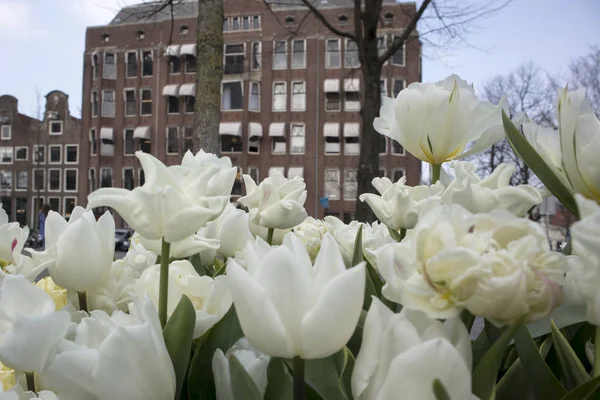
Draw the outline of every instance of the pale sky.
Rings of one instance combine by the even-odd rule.
[[[600,0],[514,0],[509,6],[491,18],[479,21],[478,26],[468,39],[471,47],[467,46],[447,52],[439,52],[423,59],[423,81],[435,81],[455,72],[477,87],[498,74],[504,73],[524,62],[533,61],[549,72],[554,73],[564,70],[572,58],[585,54],[591,45],[600,45]],[[37,107],[36,90],[43,96],[52,90],[62,90],[70,96],[71,113],[79,117],[81,105],[83,52],[86,26],[107,24],[122,5],[135,4],[137,0],[0,0],[0,94],[11,94],[19,99],[19,108],[22,113],[35,116]],[[429,49],[424,49],[426,55],[431,55]],[[489,0],[471,0],[484,3]]]

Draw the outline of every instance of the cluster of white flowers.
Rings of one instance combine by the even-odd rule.
[[[435,399],[434,385],[452,399],[473,399],[471,329],[459,316],[480,316],[498,326],[520,326],[547,316],[566,299],[569,286],[587,306],[589,322],[600,326],[600,168],[593,158],[600,149],[600,121],[590,110],[583,91],[559,92],[558,133],[522,120],[523,135],[577,202],[581,221],[572,226],[574,256],[552,251],[542,227],[523,216],[542,201],[542,192],[531,185],[509,186],[514,167],[503,163],[487,177],[477,176],[475,164],[458,160],[485,149],[503,137],[503,101],[496,105],[478,99],[472,86],[454,75],[436,84],[412,84],[394,99],[385,98],[376,129],[437,170],[432,185],[411,186],[403,179],[375,178],[372,183],[379,194],[360,194],[381,222],[343,222],[336,217],[310,218],[304,207],[307,194],[303,178],[288,179],[277,173],[259,183],[244,175],[246,195],[239,200],[249,211],[239,210],[229,203],[236,172],[229,158],[206,153],[186,153],[180,165],[168,167],[147,153],[136,153],[145,173],[145,185],[134,189],[102,188],[89,195],[87,209],[76,207],[68,221],[51,211],[46,222],[46,250],[23,249],[29,230],[9,221],[0,208],[0,400],[58,399],[63,400],[150,399],[178,399],[189,373],[213,367],[203,379],[212,383],[218,400],[238,398],[241,389],[262,399],[268,391],[270,374],[302,374],[301,360],[320,360],[347,351],[349,341],[360,340],[354,364],[345,353],[343,365],[354,365],[350,377],[340,377],[332,387],[347,385],[345,397],[366,400],[408,399]],[[96,219],[91,209],[102,206],[114,209],[136,231],[125,258],[114,261],[115,221],[109,212]],[[43,270],[50,276],[35,281]],[[453,173],[440,167],[447,162]],[[226,330],[241,329],[241,336]],[[283,359],[293,359],[286,368]]]

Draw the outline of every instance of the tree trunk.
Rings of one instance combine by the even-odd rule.
[[[202,150],[219,155],[219,128],[221,113],[220,107],[221,101],[221,88],[223,57],[223,38],[222,29],[224,17],[223,0],[198,0],[197,52],[196,97],[195,108],[194,151]]]

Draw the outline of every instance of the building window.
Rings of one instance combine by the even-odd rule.
[[[344,25],[348,23],[348,17],[345,15],[343,14],[338,16],[338,22],[341,24],[339,25]]]
[[[125,116],[135,116],[137,108],[135,90],[133,89],[126,89],[125,92]]]
[[[226,111],[235,110],[243,110],[243,98],[242,81],[236,81],[234,82],[222,82],[222,110]]]
[[[102,33],[104,34],[101,34],[101,42],[104,43],[109,43],[110,39],[110,35],[106,33]]]
[[[231,196],[241,196],[242,194],[242,171],[240,167],[237,167],[237,171],[235,179],[233,185],[231,194],[233,195]]]
[[[18,170],[16,173],[16,190],[27,190],[28,184],[28,171],[26,170]]]
[[[325,196],[332,200],[338,200],[340,197],[340,172],[337,168],[335,169],[325,169],[325,173],[324,188]]]
[[[243,144],[241,136],[222,134],[224,135],[220,135],[221,147],[221,152],[232,153],[237,153],[243,151]]]
[[[151,115],[152,113],[152,93],[151,89],[141,89],[141,115]]]
[[[137,59],[138,57],[138,53],[134,51],[135,52],[127,52],[126,55],[126,77],[128,78],[137,77],[138,73],[138,63]]]
[[[0,164],[12,164],[13,162],[13,147],[0,147]]]
[[[256,182],[258,182],[259,178],[259,168],[257,167],[248,167],[248,175]]]
[[[91,95],[92,111],[92,117],[96,117],[98,115],[99,109],[99,104],[98,93],[97,91],[93,91]]]
[[[150,154],[151,152],[151,142],[152,141],[143,139],[139,141],[139,150],[145,153]]]
[[[262,65],[261,48],[261,42],[252,42],[251,57],[251,69],[254,70],[260,70]]]
[[[184,130],[184,152],[191,151],[193,151],[193,137],[194,132],[192,127],[185,127]]]
[[[45,177],[44,170],[40,169],[34,169],[33,180],[33,189],[36,190],[44,190],[45,184]]]
[[[286,111],[287,96],[286,95],[286,82],[277,82],[273,84],[273,100],[272,111]]]
[[[250,136],[248,142],[248,153],[257,154],[259,154],[260,150],[260,137],[258,136]]]
[[[113,179],[112,168],[101,168],[101,178],[100,187],[112,187],[113,185]]]
[[[340,128],[340,123],[325,123],[323,129],[323,134],[325,138],[325,154],[330,155],[335,155],[340,154],[341,149],[339,132]]]
[[[387,84],[387,79],[381,79],[380,82],[380,89],[382,101],[383,104],[383,99],[384,97],[388,97]]]
[[[115,117],[115,94],[114,90],[102,90],[102,107],[101,112],[103,117]]]
[[[356,200],[357,196],[357,169],[344,169],[344,186],[343,190],[344,194],[344,200]]]
[[[273,62],[273,69],[287,69],[287,41],[274,41]]]
[[[358,136],[345,136],[344,139],[344,154],[347,155],[359,155],[360,153],[360,140]]]
[[[74,197],[64,197],[63,200],[64,204],[63,205],[64,218],[69,218],[71,215],[73,211],[76,206],[76,198]]]
[[[306,107],[306,82],[293,82],[292,85],[291,111],[305,111]]]
[[[49,134],[52,135],[61,135],[63,132],[63,122],[61,121],[50,121],[49,128]]]
[[[326,111],[340,111],[341,109],[341,97],[339,92],[327,92],[326,95],[325,103],[325,107]]]
[[[306,40],[292,40],[292,68],[306,68]]]
[[[240,74],[244,72],[244,65],[245,53],[244,44],[225,44],[224,59],[224,74]]]
[[[184,96],[185,113],[194,113],[195,109],[195,97],[193,96]]]
[[[386,38],[385,36],[381,36],[377,38],[378,56],[380,57],[386,52],[387,48]]]
[[[12,171],[0,171],[0,186],[2,190],[12,190]]]
[[[142,51],[142,76],[145,77],[152,76],[153,74],[153,55],[152,51]]]
[[[340,39],[328,39],[326,42],[326,68],[339,68],[341,59],[340,56]]]
[[[250,82],[249,107],[248,105],[249,112],[250,111],[260,111],[260,96],[259,83],[257,82]]]
[[[180,35],[187,35],[189,33],[189,29],[188,25],[181,25],[180,28]]]
[[[229,18],[225,18],[223,21],[223,29],[222,27],[223,32],[229,32],[230,30],[230,20]]]
[[[398,143],[397,141],[393,140],[392,141],[392,154],[399,155],[405,155],[403,146]]]
[[[180,105],[179,97],[173,96],[166,96],[167,98],[167,113],[170,114],[178,114],[179,112],[179,103]]]
[[[93,80],[96,80],[98,77],[98,65],[99,67],[98,53],[93,53],[91,56],[91,60],[92,74]]]
[[[168,127],[167,130],[167,154],[178,154],[179,150],[179,141],[178,128],[176,127]]]
[[[405,171],[402,169],[394,169],[393,172],[392,177],[392,181],[395,182],[399,181],[404,175],[405,177]]]
[[[136,31],[136,38],[137,40],[141,40],[145,38],[145,34],[143,30],[140,30]]]
[[[283,167],[270,167],[268,171],[268,176],[270,177],[274,175],[275,174],[279,174],[283,176],[285,168]]]
[[[48,190],[51,191],[60,191],[61,181],[61,170],[59,169],[49,169],[48,174],[49,185]]]
[[[240,30],[240,18],[238,17],[233,17],[232,20],[232,29],[233,31],[237,31]]]
[[[304,154],[305,150],[305,126],[302,124],[291,124],[291,130],[290,153],[292,154]]]
[[[394,82],[394,89],[393,87],[394,93],[394,98],[396,98],[401,91],[406,87],[406,81],[403,79],[395,79]]]
[[[5,140],[10,140],[11,138],[11,125],[2,125],[0,129],[0,139]]]
[[[356,42],[350,39],[346,39],[345,47],[344,62],[346,68],[356,68],[360,67],[359,55],[358,48]]]
[[[28,157],[28,148],[26,147],[15,147],[15,161],[27,161]]]
[[[360,101],[359,92],[355,91],[357,92],[345,92],[345,106],[344,104],[345,111],[360,111]]]
[[[393,54],[392,59],[392,64],[395,65],[400,66],[404,66],[405,64],[405,46],[404,44]],[[394,39],[398,38],[399,37],[395,36]]]
[[[34,145],[34,150],[33,148],[34,154],[34,160],[32,160],[36,163],[44,164],[46,162],[45,159],[46,149],[44,145]]]
[[[107,52],[104,53],[103,76],[104,79],[116,79],[117,72],[116,67],[116,54]]]
[[[134,135],[134,129],[125,129],[124,134],[124,154],[127,155],[133,155],[135,152],[135,143],[133,135]]]
[[[133,190],[135,186],[134,177],[134,170],[131,168],[127,168],[123,169],[123,188],[127,189],[128,190]]]
[[[253,17],[253,30],[260,30],[261,28],[261,20],[260,16],[256,15],[254,16]]]
[[[50,145],[48,146],[49,152],[49,163],[52,164],[60,164],[62,160],[62,146],[60,145]]]
[[[189,54],[185,56],[185,73],[195,73],[197,70],[197,60],[195,56]]]
[[[169,56],[169,73],[172,74],[179,74],[181,71],[181,58],[177,56]]]
[[[386,25],[390,25],[392,22],[394,15],[392,12],[386,12],[384,15],[384,24]]]
[[[297,177],[303,178],[303,167],[301,166],[298,167],[290,167],[289,166],[287,175],[290,180],[294,179]]]
[[[103,136],[101,133],[100,154],[102,156],[114,156],[114,139],[112,127],[107,129],[110,129],[110,137],[105,137],[107,138],[101,137]],[[102,127],[101,131],[102,133],[102,130],[107,128],[103,128]]]
[[[379,154],[387,154],[387,140],[386,136],[383,135],[379,135]]]
[[[97,187],[95,170],[94,168],[90,168],[88,172],[88,183],[89,193],[91,193],[96,190]]]
[[[90,155],[96,155],[97,153],[97,143],[96,132],[94,128],[90,129],[89,137],[90,143]]]
[[[58,197],[48,197],[47,200],[51,210],[57,212],[59,212],[60,204],[60,198]]]
[[[292,16],[287,16],[284,21],[286,25],[287,24],[293,24],[295,22],[295,18]]]
[[[66,157],[65,163],[69,164],[73,164],[78,163],[78,150],[79,146],[77,145],[65,145],[65,149]]]

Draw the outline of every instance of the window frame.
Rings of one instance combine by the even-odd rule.
[[[402,63],[400,64],[394,62],[394,57],[397,52],[400,51],[400,49],[391,55],[390,59],[390,63],[395,66],[404,67],[406,66],[406,43],[403,43],[402,48],[401,47],[402,53]],[[397,35],[393,35],[393,41],[395,41],[397,37],[400,37]]]
[[[117,67],[118,57],[117,52],[113,51],[104,51],[103,54],[102,76],[102,79],[112,80],[116,80],[118,75],[117,71]],[[114,67],[114,76],[107,76],[107,67],[106,69],[107,64],[106,59],[107,61],[107,55],[109,55],[110,54],[114,56],[114,64],[110,64],[115,66]]]
[[[33,145],[33,156],[32,161],[33,159],[34,164],[46,164],[48,159],[46,145],[39,145],[35,144],[37,145]],[[44,161],[37,161],[38,153],[38,149],[41,149],[39,148],[43,148],[44,157]]]
[[[289,146],[289,154],[292,155],[304,155],[306,152],[306,124],[302,122],[293,122],[291,123],[290,123]],[[293,150],[292,142],[294,137],[296,137],[294,134],[294,127],[302,127],[302,131],[303,135],[302,136],[304,140],[303,146],[302,148],[302,152],[297,152]]]
[[[14,190],[15,184],[13,173],[12,169],[8,169],[4,170],[0,170],[0,190],[12,192]],[[2,179],[4,174],[6,174],[10,177],[9,182],[10,180],[10,187],[6,188],[2,187]]]
[[[251,43],[251,47],[250,51],[251,53],[250,66],[250,70],[253,71],[258,71],[262,70],[262,42],[260,41],[252,41]],[[258,43],[258,52],[259,53],[255,52],[255,48],[254,45]],[[254,66],[254,64],[255,58],[256,58],[257,62],[257,67]],[[256,57],[255,56],[258,54],[258,57]]]
[[[287,110],[287,82],[285,81],[273,81],[272,86],[272,112],[286,112]],[[283,85],[284,90],[283,94],[284,98],[283,109],[275,109],[275,103],[276,95],[283,95],[280,93],[275,93],[275,86],[278,85]]]
[[[344,63],[343,61],[344,68],[349,69],[357,69],[361,67],[360,59],[359,57],[358,44],[350,38],[346,38],[344,46]],[[350,65],[347,61],[348,47],[348,43],[353,41],[356,45],[356,50],[355,50],[357,57],[357,65]]]
[[[134,156],[136,151],[135,147],[135,140],[133,137],[134,132],[134,128],[124,128],[123,131],[123,156]],[[127,131],[131,131],[131,141],[133,149],[132,153],[127,153]]]
[[[141,76],[142,78],[146,78],[153,77],[154,75],[154,64],[155,62],[154,57],[154,53],[152,49],[148,50],[142,50],[144,49],[140,50],[141,56],[140,56],[142,68],[141,69]],[[145,74],[145,67],[146,65],[150,65],[150,74]],[[145,53],[150,55],[149,56],[150,60],[152,61],[151,63],[147,63],[145,59]]]
[[[94,128],[90,128],[89,133],[89,138],[88,136],[90,147],[90,156],[95,156],[97,153],[97,142],[98,138],[96,136],[96,129]]]
[[[152,89],[150,88],[141,88],[140,91],[140,116],[151,116],[153,113],[153,106]],[[150,103],[150,112],[148,113],[144,113],[143,111],[143,107],[145,103]],[[144,101],[143,97],[143,93],[147,91],[147,92],[150,92],[150,98],[149,102],[148,100]]]
[[[407,85],[406,83],[407,83],[405,78],[394,78],[393,81],[392,94],[394,94],[396,87],[396,82],[402,82],[402,88],[398,93],[398,94],[393,95],[395,99],[402,89],[403,90],[406,89]]]
[[[127,51],[125,54],[125,75],[126,79],[128,79],[137,78],[139,74],[139,54],[137,50],[133,51]],[[135,54],[135,61],[136,59],[135,66],[135,75],[129,75],[129,66],[130,64],[129,59],[129,55],[131,54]]]
[[[393,168],[391,171],[391,175],[390,180],[394,183],[398,181],[394,179],[394,174],[395,176],[396,171],[402,171],[402,175],[400,178],[401,180],[401,178],[406,176],[406,169],[404,168]]]
[[[137,116],[137,101],[136,88],[125,88],[124,91],[124,116],[126,117],[130,117]],[[129,93],[133,93],[133,107],[134,113],[132,114],[128,114],[128,108],[127,108],[130,103],[127,97],[128,92]]]
[[[291,52],[290,65],[291,69],[305,69],[307,66],[307,40],[305,39],[293,39],[291,43]],[[297,42],[302,42],[303,44],[302,61],[301,65],[294,65],[294,56],[296,53],[294,50],[294,44]]]
[[[92,118],[97,118],[100,113],[100,106],[101,100],[100,102],[100,97],[97,90],[93,90],[91,93],[90,104],[91,102],[91,112]],[[93,101],[96,100],[96,102]],[[96,105],[96,107],[93,106]]]
[[[283,70],[288,69],[289,62],[288,61],[288,41],[286,40],[273,40],[272,65],[272,69],[275,70]],[[283,55],[284,53],[285,55],[285,65],[281,67],[276,67],[275,62],[276,58],[276,54],[281,54],[277,52],[276,53],[277,43],[285,43]]]
[[[74,165],[79,163],[79,144],[65,144],[64,155],[63,160],[64,158],[64,164],[70,165]],[[76,161],[69,161],[68,158],[68,147],[74,147],[76,150]]]
[[[344,176],[343,191],[342,196],[345,201],[356,201],[358,193],[358,182],[357,178],[358,170],[357,168],[344,168]],[[356,187],[355,186],[354,192],[354,196],[346,196],[347,192],[346,185],[348,183],[354,183]],[[347,181],[347,177],[346,173],[349,172],[347,173],[353,172],[355,175],[355,180],[353,181]]]
[[[12,165],[14,162],[14,147],[12,146],[0,146],[0,165]],[[11,158],[10,162],[5,162],[2,160],[3,156],[3,150],[6,149],[10,149],[11,157]]]
[[[7,124],[5,124],[0,126],[0,139],[3,140],[11,140],[12,136],[12,126]],[[8,133],[8,137],[5,137],[3,136],[5,131],[9,132]]]
[[[78,173],[79,169],[77,168],[64,168],[64,175],[63,180],[64,178],[64,183],[63,188],[64,186],[64,192],[78,192],[79,181],[78,183],[79,175]],[[67,176],[69,171],[74,171],[75,173],[75,189],[68,189],[67,182],[68,184]]]
[[[62,170],[59,168],[48,168],[48,175],[47,180],[48,184],[46,190],[48,192],[61,192],[62,184],[62,178],[63,180],[62,174]],[[58,175],[58,188],[56,189],[52,189],[51,186],[52,178],[51,180],[52,172],[56,172]]]
[[[323,181],[324,195],[330,199],[328,200],[339,200],[342,198],[341,181],[341,174],[339,166],[334,168],[325,168],[324,171],[324,177]],[[328,192],[327,187],[327,183],[331,182],[335,182],[331,180],[327,180],[328,174],[328,172],[330,172],[334,171],[337,173],[337,191],[338,193],[336,197],[331,197]]]
[[[291,85],[292,91],[291,89],[290,100],[290,111],[297,112],[305,112],[306,110],[306,104],[307,86],[306,81],[294,80],[292,80]],[[303,106],[300,108],[295,108],[294,105],[294,97],[300,95],[302,95],[302,102]],[[295,93],[294,88],[296,84],[302,84],[304,88],[302,92]]]
[[[221,83],[221,111],[224,112],[239,112],[244,110],[244,81],[239,79],[235,79],[237,80],[222,80]],[[239,108],[234,108],[226,109],[223,107],[224,103],[223,102],[223,97],[224,87],[226,84],[230,84],[232,83],[237,83],[240,85],[242,98],[241,101],[241,107]]]
[[[179,154],[180,146],[180,136],[179,134],[180,130],[178,126],[168,126],[164,129],[166,129],[165,142],[165,151],[167,155],[177,155]],[[170,152],[169,149],[169,134],[171,129],[175,129],[176,143],[177,141],[176,151],[174,152]]]
[[[32,168],[32,190],[35,191],[46,191],[47,186],[46,183],[46,174],[43,172],[46,171],[42,168]],[[41,177],[42,175],[42,186],[40,189],[36,189],[35,180],[36,175],[35,171],[40,171],[42,172]]]
[[[184,73],[187,74],[193,74],[197,72],[197,56],[187,54],[185,55],[184,66]],[[193,57],[194,62],[192,63],[188,61],[192,59]],[[189,67],[193,64],[195,66],[193,69]]]
[[[16,161],[28,161],[29,151],[28,152],[29,148],[28,146],[15,146],[13,152],[14,152],[13,157],[13,162]],[[19,150],[23,150],[21,149],[25,149],[25,157],[23,158],[17,158],[17,154]]]
[[[136,187],[135,174],[136,176],[135,171],[133,167],[126,167],[122,168],[122,185],[121,183],[122,188],[129,190],[133,190]],[[132,186],[131,189],[127,188],[125,185],[125,172],[127,171],[131,171],[132,182]]]
[[[73,200],[73,210],[76,206],[77,208],[77,197],[75,196],[64,196],[63,199],[63,204],[62,215],[66,217],[67,203],[68,200]],[[72,210],[70,214],[69,212],[69,216],[70,216],[72,212]]]
[[[27,191],[28,189],[28,169],[17,169],[15,172],[15,177],[14,190],[17,191]],[[21,189],[18,185],[19,179],[18,180],[19,172],[24,172],[25,174],[25,187]]]
[[[261,110],[261,102],[260,87],[260,83],[256,81],[250,81],[249,84],[248,108],[249,113],[250,112],[260,112]],[[251,108],[252,101],[252,97],[256,95],[256,100],[257,108],[253,109],[254,108]],[[257,87],[257,94],[253,94],[252,91],[253,87]]]
[[[110,118],[115,118],[116,114],[116,103],[115,90],[113,89],[102,89],[101,94],[102,92],[102,96],[100,112],[101,117]],[[109,115],[105,113],[105,103],[110,103],[110,101],[105,100],[105,95],[109,93],[112,93],[112,115]]]
[[[49,121],[48,128],[48,134],[51,136],[59,136],[63,134],[64,132],[63,127],[64,129],[64,126],[63,121],[60,120],[56,121],[52,120],[54,121]],[[60,131],[58,132],[52,132],[52,129],[54,125],[59,125],[60,127]]]
[[[255,182],[259,182],[260,176],[260,168],[257,166],[248,166],[247,169],[248,173],[247,173]],[[256,178],[255,180],[252,176],[252,170],[256,170]]]
[[[62,164],[63,157],[62,156],[62,145],[56,144],[51,144],[53,145],[48,145],[48,164],[54,164],[54,165],[58,164]],[[59,152],[59,160],[57,161],[52,161],[52,148],[58,148]]]
[[[167,115],[179,115],[181,112],[181,104],[180,97],[178,96],[163,96],[166,97],[166,107]],[[177,110],[172,112],[171,108],[171,104],[177,104],[176,108]],[[176,99],[176,103],[171,103],[171,99]]]
[[[288,180],[294,179],[296,176],[300,176],[303,180],[304,178],[304,166],[296,165],[292,165],[294,166],[288,166],[286,176]],[[292,170],[299,170],[302,172],[299,174],[297,174],[292,177],[290,177],[290,171],[294,171]]]
[[[343,54],[341,48],[341,42],[340,38],[326,38],[325,41],[325,68],[328,69],[337,69],[341,68],[343,64],[342,62]],[[329,51],[327,46],[329,41],[333,42],[337,42],[337,49],[338,61],[337,66],[334,65],[330,65],[330,54],[334,52]]]
[[[223,75],[232,75],[243,74],[245,70],[246,54],[246,42],[237,42],[233,43],[223,43]],[[233,68],[233,71],[229,72],[227,68],[228,66],[232,67],[237,67],[240,63],[236,63],[228,64],[227,61],[228,57],[233,58],[234,62],[240,55],[243,59],[241,65],[241,71],[237,71],[237,69]],[[242,46],[242,52],[227,53],[228,46]]]
[[[113,168],[111,167],[102,167],[100,168],[99,181],[99,188],[106,187],[114,187],[114,179]],[[110,171],[110,186],[102,186],[103,176],[103,171],[106,170]]]
[[[88,169],[88,193],[92,193],[93,191],[97,190],[97,182],[96,169],[95,167],[91,167],[89,168]]]

